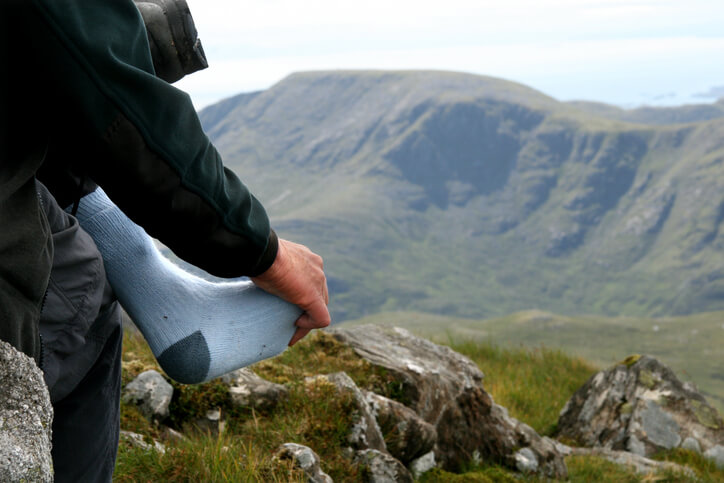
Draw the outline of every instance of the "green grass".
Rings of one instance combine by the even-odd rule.
[[[717,468],[715,463],[696,452],[680,449],[670,450],[655,456],[655,459],[672,462],[689,467],[694,471],[697,481],[709,483],[720,482],[724,481],[724,469]],[[671,479],[668,481],[677,481],[674,477],[681,476],[675,474],[670,474]]]
[[[337,481],[355,480],[358,470],[342,453],[350,427],[349,415],[353,412],[351,396],[347,397],[338,394],[331,384],[305,382],[305,376],[314,374],[310,369],[320,362],[331,361],[333,356],[324,356],[324,340],[318,354],[311,339],[299,345],[298,349],[288,351],[278,360],[263,363],[254,369],[270,379],[287,382],[290,394],[273,410],[261,411],[233,406],[227,387],[218,380],[198,385],[182,385],[170,380],[175,390],[168,424],[187,435],[190,441],[179,444],[173,441],[165,441],[171,446],[167,455],[121,447],[116,473],[117,481],[179,481],[274,481],[285,481],[289,471],[288,464],[275,462],[271,456],[282,443],[293,442],[310,446],[319,454],[325,465],[324,470]],[[138,334],[124,337],[124,371],[136,373],[151,367],[159,369],[148,362],[150,351]],[[121,428],[140,433],[148,438],[158,439],[161,435],[157,427],[145,421],[135,408],[123,404]],[[226,417],[226,423],[219,435],[197,427],[196,421],[212,409],[219,409]],[[341,355],[338,366],[327,365],[334,369],[351,368]],[[332,353],[340,346],[333,345],[331,337],[327,336]],[[128,373],[123,380],[131,380]]]
[[[290,462],[274,460],[266,453],[233,435],[223,434],[219,436],[200,434],[185,441],[168,445],[165,454],[141,449],[122,444],[120,450],[113,481],[122,482],[153,482],[166,481],[189,482],[257,482],[261,481],[278,482],[307,482],[301,471],[292,468]]]
[[[599,457],[589,456],[572,456],[565,459],[569,470],[570,481],[583,483],[594,482],[627,483],[637,483],[645,480],[641,477],[630,469],[621,466]],[[661,481],[656,478],[652,481]]]
[[[481,369],[485,375],[484,386],[494,397],[496,403],[508,408],[510,415],[531,426],[541,435],[554,435],[559,413],[572,394],[586,382],[596,371],[594,366],[582,359],[569,357],[560,351],[541,348],[535,349],[518,348],[514,349],[503,349],[490,343],[477,343],[468,341],[449,344],[453,349],[471,358]]]
[[[445,482],[456,483],[513,483],[519,481],[518,477],[512,475],[508,470],[495,466],[471,468],[464,473],[460,474],[455,474],[436,468],[422,476],[419,481],[425,483],[441,483]]]
[[[345,370],[360,386],[402,401],[406,398],[394,378],[386,371],[373,368],[350,349],[324,333],[315,333],[278,357],[255,365],[253,369],[261,376],[287,386],[290,394],[275,409],[262,411],[232,407],[228,393],[218,381],[193,386],[176,384],[170,419],[166,423],[183,432],[185,440],[168,439],[160,427],[145,420],[135,408],[122,404],[122,428],[142,434],[149,443],[151,439],[163,441],[167,449],[165,454],[133,448],[125,442],[120,445],[114,481],[233,481],[248,482],[305,481],[304,475],[274,457],[275,450],[283,443],[294,442],[309,446],[320,455],[322,467],[335,481],[348,482],[364,481],[363,471],[344,457],[352,403],[350,396],[340,396],[330,384],[306,382],[305,377]],[[448,335],[448,344],[477,363],[485,375],[484,384],[497,403],[509,409],[510,415],[530,425],[541,434],[549,435],[554,432],[559,411],[571,395],[596,370],[594,365],[578,357],[571,357],[558,350],[542,348],[502,348],[488,342],[460,341]],[[657,481],[696,481],[664,472],[653,476],[637,476],[633,471],[594,457],[568,457],[570,481],[615,481],[634,482]],[[492,482],[519,481],[522,476],[496,465],[471,462],[463,474],[453,474],[437,468],[420,479],[425,482]],[[129,330],[124,338],[123,375],[124,385],[144,369],[158,368],[144,340]],[[723,481],[724,473],[700,456],[682,450],[660,454],[657,458],[691,466],[701,481]],[[227,418],[221,431],[198,428],[193,422],[209,409],[220,409]],[[542,481],[537,477],[525,476],[521,481]]]

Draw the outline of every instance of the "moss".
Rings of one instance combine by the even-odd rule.
[[[641,370],[638,376],[638,381],[642,383],[646,388],[652,389],[656,387],[658,380],[651,371]]]
[[[332,477],[334,481],[358,481],[357,475],[358,469],[344,454],[343,448],[349,446],[347,439],[352,426],[352,420],[355,409],[354,394],[338,391],[337,387],[322,378],[309,382],[300,382],[291,386],[289,395],[268,417],[248,419],[244,426],[239,428],[238,433],[246,438],[250,437],[261,440],[274,441],[268,448],[272,451],[282,443],[293,441],[310,447],[319,455],[323,465],[322,469]]]
[[[697,400],[689,400],[694,413],[700,423],[705,426],[712,429],[721,429],[721,421],[714,409]]]
[[[220,379],[216,379],[207,383],[195,385],[183,385],[174,382],[174,397],[169,407],[170,413],[170,420],[174,426],[181,428],[184,422],[205,417],[208,411],[214,409],[219,409],[223,412],[230,412],[234,410],[230,394],[228,385],[224,384]]]
[[[304,396],[296,401],[292,401],[291,414],[298,414],[302,411],[308,412],[304,423],[300,429],[299,434],[309,441],[315,443],[316,449],[332,447],[337,448],[347,445],[347,437],[352,426],[352,418],[356,408],[353,394],[348,392],[340,392],[335,385],[324,379],[319,379],[313,382],[304,385]]]
[[[411,389],[394,373],[382,367],[373,365],[361,357],[349,346],[340,342],[330,334],[323,332],[316,332],[276,358],[256,364],[252,369],[265,379],[282,384],[294,383],[315,375],[345,372],[361,388],[372,391],[406,405],[411,404]]]
[[[158,439],[159,435],[157,427],[153,425],[143,416],[138,408],[134,405],[128,405],[122,403],[120,407],[120,423],[123,430],[129,431],[143,435],[145,439]]]
[[[261,362],[253,366],[253,370],[262,377],[280,384],[297,382],[301,381],[306,377],[343,371],[355,380],[365,380],[371,369],[370,364],[358,356],[352,348],[341,343],[329,334],[322,332],[315,332],[276,358]]]
[[[625,415],[631,414],[633,411],[633,404],[629,402],[626,402],[620,406],[619,411],[620,414]]]
[[[622,361],[617,364],[618,365],[624,365],[628,367],[630,367],[640,360],[642,356],[642,355],[638,354],[634,354],[629,356]]]

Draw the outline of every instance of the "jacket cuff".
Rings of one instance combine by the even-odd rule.
[[[265,251],[264,252],[259,259],[256,265],[248,275],[250,277],[254,277],[262,274],[268,270],[272,265],[276,258],[278,250],[278,238],[274,230],[270,228],[270,233]]]

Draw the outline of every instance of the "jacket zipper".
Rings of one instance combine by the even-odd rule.
[[[40,345],[40,352],[39,357],[38,366],[42,371],[44,366],[45,358],[45,348],[43,339],[42,335],[40,331],[40,322],[38,328],[38,333]],[[45,306],[47,297],[48,295],[49,287],[47,287],[44,294],[41,304],[40,312],[41,318]]]

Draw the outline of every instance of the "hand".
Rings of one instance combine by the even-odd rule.
[[[332,321],[327,307],[329,300],[326,278],[323,269],[323,259],[311,251],[307,247],[279,238],[279,247],[275,261],[267,271],[251,279],[256,285],[265,291],[281,298],[301,308],[304,312],[295,323],[297,330],[290,341],[289,346],[293,345],[309,333],[312,329],[327,327]]]

